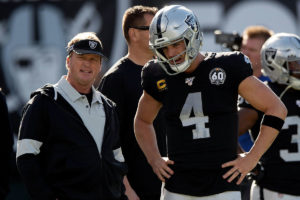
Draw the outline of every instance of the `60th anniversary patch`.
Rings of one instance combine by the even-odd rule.
[[[226,78],[226,74],[224,70],[221,68],[217,67],[217,68],[212,69],[209,74],[209,77],[211,84],[219,85],[224,84]]]

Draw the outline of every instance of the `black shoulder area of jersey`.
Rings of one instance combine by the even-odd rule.
[[[233,51],[235,52],[210,52],[205,54],[206,56],[205,60],[209,62],[210,61],[214,62],[215,63],[219,63],[223,66],[232,66],[230,67],[236,66],[241,67],[239,66],[244,66],[252,68],[251,65],[249,58],[242,53],[237,51]]]
[[[125,66],[129,65],[126,63],[132,62],[127,58],[129,57],[123,57],[114,64],[110,68],[104,75],[103,78],[109,76],[113,74],[116,75],[114,74],[122,73],[122,70],[126,70],[124,66]]]
[[[158,101],[162,101],[163,94],[166,88],[165,86],[162,90],[162,87],[157,86],[158,83],[163,82],[162,84],[165,83],[168,76],[157,61],[158,60],[152,60],[147,63],[144,66],[142,70],[142,84],[143,90],[144,90]]]
[[[220,59],[224,62],[229,62],[230,64],[234,64],[231,62],[236,62],[236,61],[244,63],[249,64],[250,62],[249,58],[242,53],[238,51],[233,51],[235,52],[218,52],[210,55],[214,56],[215,59]]]
[[[142,76],[145,77],[150,76],[154,78],[155,77],[163,77],[167,76],[166,72],[162,69],[161,65],[159,64],[157,60],[151,60],[147,62],[144,66],[142,70]]]
[[[224,69],[227,74],[231,76],[227,78],[233,79],[230,81],[234,81],[237,85],[242,81],[249,76],[251,76],[253,73],[252,67],[249,58],[240,52],[236,51],[232,52],[223,52],[213,53],[206,59],[211,60],[214,66],[217,66]]]
[[[144,66],[142,70],[142,86],[144,89],[151,85],[155,84],[158,80],[164,79],[168,76],[164,70],[163,70],[161,66],[158,62],[157,60],[149,60]],[[148,92],[147,89],[146,91]]]

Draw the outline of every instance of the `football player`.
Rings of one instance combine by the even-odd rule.
[[[125,161],[128,167],[128,173],[126,174],[129,182],[124,181],[126,188],[126,194],[130,200],[134,200],[138,199],[145,200],[159,200],[162,183],[153,172],[135,138],[133,126],[134,117],[136,112],[139,99],[143,91],[141,84],[141,72],[145,63],[153,58],[153,53],[149,48],[149,26],[154,16],[158,10],[156,7],[151,7],[139,5],[128,8],[124,13],[122,27],[124,36],[128,46],[128,51],[127,55],[119,59],[102,78],[99,89],[102,93],[115,102],[120,123],[120,142]],[[161,112],[157,117],[154,123],[158,145],[161,155],[166,156],[165,136],[163,124],[163,116]]]
[[[251,200],[258,200],[262,199],[269,200],[295,200],[300,198],[300,136],[300,73],[300,39],[297,35],[286,33],[279,33],[274,35],[265,42],[261,51],[261,59],[264,74],[268,76],[272,81],[267,84],[282,100],[288,110],[288,115],[278,137],[261,159],[262,170],[256,177],[256,181],[252,184],[251,195]],[[249,110],[248,115],[243,112],[243,117],[246,121],[240,121],[244,125],[239,127],[242,129],[251,129],[252,138],[257,138],[259,131],[259,126],[263,113],[255,109],[247,101],[242,101],[241,108]]]
[[[202,41],[202,35],[198,20],[192,11],[180,5],[171,5],[163,8],[156,13],[150,25],[150,39],[149,44],[158,59],[146,63],[142,71],[142,78],[143,94],[140,99],[134,125],[137,140],[154,172],[165,184],[162,194],[162,199],[167,200],[189,199],[222,200],[241,200],[238,184],[240,184],[248,172],[254,168],[262,155],[273,142],[282,126],[287,113],[285,106],[275,94],[259,80],[252,76],[252,71],[249,58],[238,52],[224,53],[209,53],[204,55],[199,52]],[[255,107],[265,113],[265,119],[262,123],[260,135],[250,152],[241,156],[237,156],[237,131],[238,127],[237,106],[238,93]],[[166,119],[168,159],[163,159],[159,153],[152,122],[163,105]]]

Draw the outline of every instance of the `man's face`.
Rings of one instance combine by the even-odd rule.
[[[162,48],[162,50],[165,56],[168,60],[172,58],[173,58],[170,62],[171,65],[179,64],[185,61],[185,54],[186,46],[184,41],[182,40],[177,42]]]
[[[101,69],[101,58],[99,55],[93,54],[83,54],[79,55],[74,52],[72,52],[68,58],[67,56],[67,66],[68,70],[67,79],[74,88],[86,87],[90,87],[93,85],[94,81]]]
[[[260,53],[263,43],[264,45],[265,40],[262,38],[253,38],[243,37],[243,39],[241,49],[240,51],[247,56],[248,56],[252,64],[253,70],[261,71],[261,60]]]

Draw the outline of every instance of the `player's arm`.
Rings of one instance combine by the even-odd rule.
[[[162,106],[163,105],[148,94],[145,90],[139,101],[139,102],[134,122],[134,126],[135,134],[137,141],[139,145],[143,151],[147,159],[153,170],[161,181],[165,182],[165,178],[169,178],[174,173],[168,166],[168,164],[173,164],[173,161],[169,160],[167,161],[163,160],[159,152],[155,132],[153,125],[153,122]]]
[[[268,125],[264,125],[264,121],[262,124],[259,135],[253,145],[250,151],[243,157],[239,157],[238,159],[223,164],[222,167],[227,167],[231,166],[233,167],[222,177],[226,179],[231,176],[228,180],[230,182],[234,179],[239,175],[241,175],[236,184],[240,184],[249,171],[254,168],[261,157],[270,146],[273,142],[277,136],[279,132],[276,121],[283,123],[283,121],[286,117],[287,113],[287,109],[278,97],[263,83],[253,76],[249,76],[244,80],[240,84],[238,90],[240,95],[249,102],[252,106],[261,111],[264,112],[265,116],[271,116],[272,123]]]
[[[282,120],[285,120],[287,114],[287,110],[285,106],[282,102],[272,90],[256,78],[252,76],[247,78],[241,83],[239,87],[239,91],[240,95],[244,97],[249,103],[257,109],[261,111],[266,115],[273,116]],[[279,130],[269,126],[262,124],[259,136],[256,140],[253,147],[249,153],[258,161],[263,154],[270,146],[273,142],[277,136],[279,132]]]

